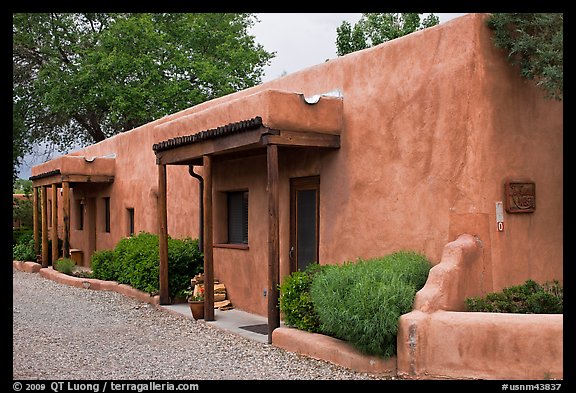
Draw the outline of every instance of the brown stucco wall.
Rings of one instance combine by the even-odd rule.
[[[253,116],[254,105],[244,105],[266,89],[313,95],[338,89],[342,93],[341,148],[333,151],[293,150],[280,149],[280,276],[288,275],[289,177],[320,175],[320,263],[333,263],[384,255],[403,248],[424,252],[434,264],[439,262],[445,245],[464,232],[479,238],[482,243],[486,291],[521,282],[529,277],[539,281],[555,278],[562,281],[563,103],[543,99],[542,92],[517,74],[506,62],[506,56],[492,46],[484,15],[470,14],[441,25],[311,67],[268,83],[193,107],[72,153],[76,155],[99,156],[115,153],[115,182],[107,187],[81,186],[74,190],[74,199],[82,193],[98,197],[110,196],[113,210],[110,235],[97,232],[95,249],[110,248],[127,233],[126,207],[135,207],[136,231],[157,232],[157,170],[152,145],[179,135],[185,135]],[[267,284],[266,164],[264,156],[215,163],[214,193],[238,187],[250,189],[249,250],[215,248],[214,273],[227,287],[230,300],[238,308],[266,316],[266,300],[262,293]],[[171,237],[198,236],[198,183],[184,166],[168,166],[168,231]],[[503,201],[503,182],[522,178],[536,182],[537,209],[533,214],[505,214],[505,232],[496,232],[495,201]],[[86,231],[72,233],[71,246],[78,248],[87,247]],[[268,104],[269,113],[286,113],[285,108]]]

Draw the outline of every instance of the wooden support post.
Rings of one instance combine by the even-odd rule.
[[[279,277],[279,216],[278,212],[279,200],[279,189],[278,185],[279,179],[278,156],[278,149],[277,145],[267,145],[267,181],[268,203],[268,274],[269,281],[268,284],[268,343],[272,344],[272,334],[275,329],[280,326],[280,317],[278,305],[279,293],[278,289]]]
[[[48,244],[48,229],[47,206],[47,186],[41,186],[41,205],[42,239],[42,259],[41,264],[43,268],[48,268],[48,259],[49,255]]]
[[[214,321],[214,285],[213,262],[213,214],[212,191],[212,160],[210,156],[203,156],[204,176],[204,193],[203,197],[204,203],[204,282],[205,296],[204,300],[205,308],[204,319],[207,321]]]
[[[52,250],[52,266],[54,267],[56,262],[58,259],[59,252],[58,247],[58,224],[57,201],[57,191],[58,189],[56,184],[52,184],[52,226],[51,230]]]
[[[63,245],[62,254],[64,258],[70,258],[70,186],[69,182],[65,181],[62,183],[63,197],[62,195],[63,213]]]
[[[38,263],[38,257],[40,253],[40,235],[39,231],[40,231],[39,225],[38,196],[39,187],[34,187],[33,190],[33,228],[34,246],[34,250]]]
[[[167,218],[167,190],[166,165],[158,165],[158,210],[159,240],[159,254],[160,258],[159,277],[160,304],[170,304],[169,294],[168,267],[168,241]]]

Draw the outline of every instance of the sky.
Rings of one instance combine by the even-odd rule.
[[[269,52],[276,52],[276,56],[272,60],[270,65],[264,68],[265,74],[262,82],[267,82],[283,75],[292,73],[337,57],[336,50],[336,31],[343,21],[347,21],[353,26],[361,17],[362,13],[258,13],[257,16],[260,21],[249,32],[256,37],[256,42],[262,45]],[[466,13],[434,13],[442,23],[465,14]]]
[[[362,13],[258,13],[256,17],[260,20],[252,28],[249,33],[256,37],[256,42],[262,45],[266,51],[277,53],[268,66],[264,67],[263,83],[277,78],[324,62],[337,57],[336,50],[336,31],[343,21],[347,21],[353,26],[361,17]],[[31,174],[30,168],[45,161],[60,156],[58,152],[51,153],[40,147],[30,155],[24,157],[20,170],[19,176],[24,179],[28,179]],[[435,13],[441,23],[466,14],[462,13]]]

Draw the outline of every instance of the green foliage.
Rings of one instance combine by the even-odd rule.
[[[114,250],[102,250],[94,253],[91,260],[92,268],[92,277],[97,279],[108,280],[130,285],[134,288],[150,293],[157,293],[159,289],[159,260],[158,235],[145,232],[141,232],[135,236],[121,239],[117,244]],[[168,238],[168,267],[169,293],[171,297],[181,296],[188,286],[192,277],[203,270],[203,255],[198,251],[198,239],[176,239]]]
[[[12,236],[12,242],[13,246],[21,243],[25,243],[27,244],[31,239],[33,242],[33,228],[27,227],[21,227],[17,228],[13,228]]]
[[[153,293],[159,291],[159,260],[158,235],[142,232],[136,236],[121,239],[117,244],[114,251],[114,257],[115,269],[117,276],[116,281],[123,284],[127,284],[135,288],[146,292]]]
[[[488,26],[494,31],[493,41],[496,46],[508,51],[508,60],[514,65],[519,66],[522,77],[536,82],[546,93],[546,97],[558,100],[563,100],[563,13],[493,13],[487,21]]]
[[[314,306],[310,297],[310,288],[314,275],[320,271],[329,267],[330,265],[311,264],[303,271],[297,271],[285,278],[279,290],[280,294],[279,300],[280,310],[283,315],[283,319],[286,325],[302,330],[312,332],[320,332],[320,322],[317,314],[314,309]]]
[[[100,250],[93,253],[91,258],[91,262],[92,276],[101,280],[114,281],[117,277],[116,266],[114,262],[114,250]]]
[[[73,260],[66,258],[65,258],[57,260],[54,264],[54,268],[61,273],[69,275],[72,275],[74,271],[75,266],[75,262]]]
[[[203,256],[198,247],[198,239],[193,239],[189,238],[183,239],[174,239],[168,238],[168,258],[169,282],[170,292],[172,297],[185,297],[185,292],[190,283],[190,279],[197,274],[203,271]]]
[[[425,285],[431,265],[424,255],[408,251],[400,251],[381,258],[360,260],[355,263],[348,262],[330,269],[325,269],[314,277],[310,290],[311,298],[320,320],[320,327],[323,332],[348,342],[360,351],[369,355],[389,357],[396,353],[396,343],[398,320],[401,315],[411,311],[416,292]]]
[[[254,14],[246,13],[14,13],[13,18],[13,135],[19,143],[14,145],[14,167],[18,164],[20,157],[38,143],[47,142],[62,152],[79,144],[93,143],[211,99],[260,84],[264,68],[275,55],[266,51],[248,31],[258,20]]]
[[[433,14],[430,14],[421,21],[421,17],[422,13],[363,13],[359,21],[352,27],[350,23],[345,20],[337,29],[337,38],[336,43],[338,56],[342,56],[346,54],[377,45],[392,40],[419,30],[439,24],[439,18]]]
[[[25,234],[20,237],[18,242],[13,243],[13,260],[22,261],[29,261],[36,262],[36,256],[34,248],[34,240],[32,234]]]
[[[500,292],[496,292],[490,293],[483,297],[472,297],[465,299],[465,304],[468,311],[476,312],[517,313],[552,314],[559,314],[563,313],[563,288],[557,280],[540,284],[532,280],[528,280],[523,284],[505,288]]]
[[[13,193],[16,194],[20,194],[31,195],[33,190],[33,184],[31,180],[19,178],[13,182]]]

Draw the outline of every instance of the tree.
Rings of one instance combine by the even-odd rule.
[[[377,45],[422,29],[439,24],[439,18],[433,14],[430,14],[421,21],[421,17],[422,13],[363,13],[359,21],[352,27],[350,23],[344,20],[337,30],[337,38],[336,43],[338,56],[342,56],[346,54]]]
[[[539,87],[545,90],[547,98],[563,100],[563,13],[494,13],[487,19],[487,24],[494,32],[493,41],[496,46],[508,51],[508,60],[515,66],[519,66],[522,77],[530,80],[534,80]]]
[[[14,138],[24,142],[19,147],[26,153],[33,143],[49,143],[64,152],[73,145],[95,143],[121,132],[129,130],[164,116],[221,96],[256,85],[261,82],[264,67],[275,54],[267,52],[248,33],[248,29],[258,21],[253,13],[166,13],[162,14],[142,13],[21,13],[13,15],[13,100],[15,112]],[[14,158],[21,152],[14,150]]]

